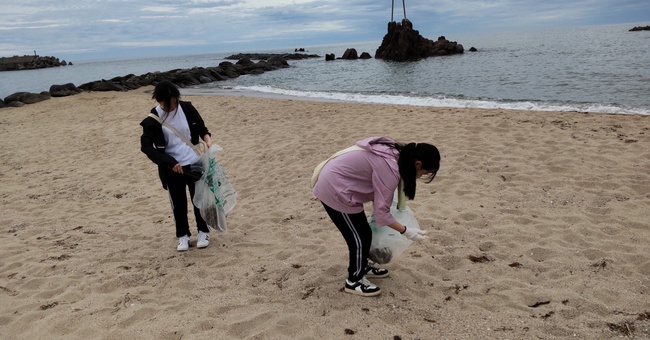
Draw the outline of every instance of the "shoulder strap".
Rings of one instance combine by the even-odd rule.
[[[186,143],[189,146],[200,156],[201,154],[200,149],[196,146],[191,143],[191,141],[181,134],[179,131],[169,124],[161,119],[160,117],[152,113],[151,113],[147,116],[156,120],[162,125],[166,127],[170,130]]]
[[[317,181],[321,171],[325,164],[330,160],[340,155],[353,151],[360,150],[364,150],[364,149],[356,145],[347,148],[339,151],[335,153],[328,158],[317,165],[314,170],[310,181],[310,186],[312,189],[315,185]]]

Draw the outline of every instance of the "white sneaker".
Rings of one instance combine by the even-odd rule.
[[[186,235],[187,236],[180,237],[178,238],[178,242],[177,251],[187,251],[189,248],[189,242],[190,238]]]
[[[204,233],[206,232],[199,231],[198,236],[196,247],[199,248],[204,248],[208,247],[209,243],[209,233]]]
[[[367,297],[380,295],[381,289],[369,281],[364,277],[362,279],[356,282],[352,282],[346,279],[344,289],[345,292],[358,295]]]

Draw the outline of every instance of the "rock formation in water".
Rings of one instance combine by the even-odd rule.
[[[635,31],[642,31],[647,30],[645,31],[650,31],[650,25],[648,26],[644,26],[646,27],[641,26],[637,26],[632,28],[632,29],[629,30],[630,32]]]
[[[421,36],[418,31],[413,29],[412,23],[407,19],[403,19],[401,23],[391,22],[388,23],[388,32],[384,37],[381,45],[377,50],[374,58],[397,61],[411,61],[429,57],[440,56],[463,53],[464,49],[462,45],[453,41],[449,41],[443,36],[439,37],[437,41],[432,41]]]
[[[31,56],[27,55],[25,56],[4,57],[0,58],[0,71],[12,71],[19,70],[36,69],[72,65],[72,64],[51,56],[41,56],[35,55]]]

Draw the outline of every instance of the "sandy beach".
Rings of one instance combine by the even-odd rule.
[[[0,111],[1,157],[0,339],[575,339],[650,338],[650,116],[420,107],[231,96],[183,96],[200,110],[216,144],[224,148],[219,158],[238,193],[237,205],[228,220],[228,233],[213,232],[210,247],[178,253],[168,198],[158,179],[155,167],[139,149],[140,122],[154,105],[148,87],[133,91],[84,93]],[[386,265],[391,277],[374,281],[384,293],[373,299],[343,293],[348,251],[341,236],[310,191],[308,183],[314,166],[334,152],[368,136],[388,136],[402,142],[430,142],[440,149],[443,163],[436,179],[430,184],[419,183],[415,200],[407,202],[430,238],[410,246],[403,255]]]

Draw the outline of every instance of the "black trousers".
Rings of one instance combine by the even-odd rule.
[[[185,174],[178,174],[169,169],[165,175],[165,179],[176,227],[176,236],[179,237],[191,235],[188,218],[188,210],[187,191],[189,188],[190,199],[193,199],[195,192],[195,185],[196,179]],[[207,224],[200,214],[200,210],[192,204],[197,227],[198,230],[208,233],[209,231]],[[190,170],[190,166],[183,167],[184,172]]]
[[[337,211],[321,202],[329,216],[343,236],[347,244],[349,252],[348,281],[355,282],[359,280],[366,274],[368,267],[368,256],[372,239],[372,232],[364,212],[353,214],[348,214]]]

